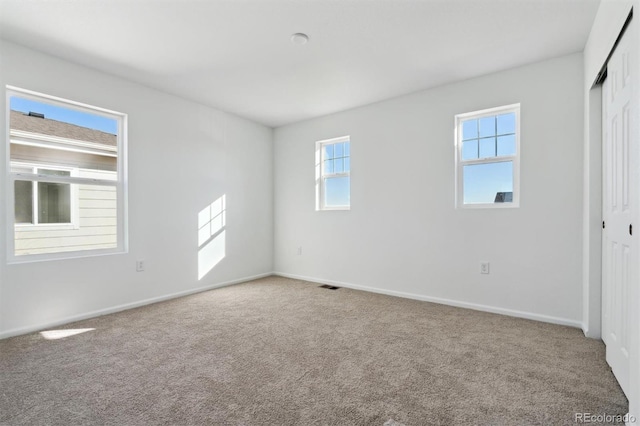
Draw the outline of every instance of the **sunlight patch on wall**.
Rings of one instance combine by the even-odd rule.
[[[200,280],[216,266],[226,256],[226,195],[223,195],[198,213],[198,243],[199,247],[198,256],[198,279]]]
[[[48,340],[57,340],[91,331],[95,330],[95,328],[85,328],[83,329],[70,329],[52,330],[48,330],[40,332],[41,336]]]

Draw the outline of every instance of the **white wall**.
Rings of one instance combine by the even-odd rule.
[[[640,9],[640,0],[602,0],[584,51],[584,89],[585,102],[584,115],[585,119],[584,158],[584,195],[583,286],[584,298],[583,321],[586,335],[600,338],[601,330],[601,220],[601,162],[601,89],[592,86],[597,74],[604,64],[633,6],[636,13],[632,23],[635,27],[632,33],[636,40],[636,45],[640,47],[640,25],[637,14]],[[640,286],[637,282],[630,297],[631,311],[630,373],[629,413],[635,417],[635,424],[640,424]],[[636,59],[640,62],[640,55],[636,55]],[[637,79],[636,92],[640,83]]]
[[[6,336],[138,303],[272,272],[272,210],[272,130],[232,115],[20,47],[3,41],[0,45],[0,83],[3,87],[8,84],[122,112],[129,114],[128,150],[129,156],[129,253],[117,255],[14,265],[6,265],[6,207],[4,198],[0,198],[0,259],[0,337]],[[226,257],[202,280],[198,281],[198,212],[223,194],[227,196]],[[6,149],[0,151],[0,174],[6,176]],[[146,271],[137,273],[135,263],[138,258],[146,260]],[[2,133],[6,135],[6,121],[1,119]],[[3,101],[0,111],[4,118],[6,106]]]
[[[583,104],[583,63],[581,53],[572,55],[404,96],[357,109],[279,128],[275,132],[274,164],[275,212],[275,270],[282,274],[363,287],[382,292],[409,296],[578,326],[582,317],[581,259]],[[454,118],[456,114],[520,102],[521,106],[521,208],[509,209],[458,210],[454,209]],[[314,141],[345,135],[351,135],[352,169],[351,211],[314,211]],[[491,261],[491,274],[479,275],[479,261]],[[304,247],[302,256],[295,255],[298,245]]]

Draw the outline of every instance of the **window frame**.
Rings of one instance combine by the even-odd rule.
[[[455,154],[455,207],[458,209],[483,209],[520,208],[520,202],[520,111],[521,107],[520,103],[507,105],[455,115],[455,134],[454,138]],[[462,136],[462,123],[471,119],[478,119],[506,114],[509,113],[515,113],[515,153],[512,155],[492,156],[468,160],[462,160]],[[512,180],[513,184],[512,195],[512,202],[474,203],[464,204],[464,178],[463,174],[464,166],[471,165],[500,163],[512,161]]]
[[[9,85],[5,89],[5,137],[6,227],[7,264],[15,264],[128,253],[128,225],[127,138],[128,118],[127,114]],[[113,119],[117,121],[117,161],[116,180],[88,178],[78,176],[77,169],[68,176],[52,176],[33,173],[11,172],[11,142],[19,137],[13,137],[10,127],[10,117],[11,113],[10,102],[13,96]],[[114,187],[117,195],[116,224],[116,247],[96,249],[20,255],[15,255],[15,229],[51,230],[79,228],[79,209],[77,197],[74,193],[80,185],[103,186]],[[15,180],[35,182],[54,183],[71,184],[72,208],[72,222],[68,224],[15,224]],[[24,162],[16,162],[31,167],[66,170],[74,169],[73,167],[51,166],[44,164],[35,165]]]
[[[334,145],[340,143],[349,142],[349,159],[351,159],[351,139],[349,135],[319,141],[317,141],[315,146],[316,174],[316,211],[347,211],[351,209],[351,202],[350,198],[351,190],[350,185],[351,163],[348,172],[335,173],[325,174],[323,166],[325,160],[324,147],[330,145]],[[339,178],[341,177],[345,177],[349,178],[349,204],[342,206],[328,206],[325,204],[326,184],[326,178]]]

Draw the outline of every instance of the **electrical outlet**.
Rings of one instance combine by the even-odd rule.
[[[297,249],[297,255],[302,255],[302,246],[299,246]]]
[[[145,261],[143,260],[137,260],[136,263],[136,270],[137,272],[141,272],[145,270]]]
[[[481,262],[480,265],[480,273],[483,274],[489,274],[490,272],[490,263],[488,262]]]

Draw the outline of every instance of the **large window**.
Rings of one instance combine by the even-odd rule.
[[[7,87],[7,104],[9,111],[8,135],[7,140],[9,144],[7,200],[9,224],[8,262],[43,260],[120,252],[126,251],[125,220],[125,141],[126,115],[111,111],[12,87]]]
[[[316,210],[350,210],[350,138],[347,136],[328,140],[320,141],[316,142]]]
[[[456,115],[456,207],[519,207],[519,104]]]

